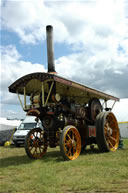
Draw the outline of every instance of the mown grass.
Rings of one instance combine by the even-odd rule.
[[[4,147],[0,147],[0,193],[86,193],[100,193],[105,192],[120,193],[124,193],[128,192],[128,139],[124,139],[124,150],[118,150],[113,153],[99,153],[97,149],[92,150],[88,149],[79,156],[79,158],[73,161],[64,161],[60,153],[59,148],[49,149],[46,155],[43,159],[39,160],[32,160],[27,157],[24,148]]]

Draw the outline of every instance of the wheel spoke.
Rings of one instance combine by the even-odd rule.
[[[113,121],[113,118],[108,114],[108,116],[106,118],[107,121],[110,125]]]
[[[71,143],[69,141],[64,144],[67,146],[69,146]]]
[[[110,140],[111,139],[115,142],[117,142],[117,139],[113,138],[115,137],[110,136]]]
[[[67,136],[71,141],[71,138],[69,134],[67,134]]]
[[[72,139],[73,140],[75,140],[75,134],[73,132]]]
[[[65,144],[66,147],[70,148],[71,144],[70,140],[69,142],[68,140]]]
[[[33,157],[34,156],[36,151],[36,146],[35,149],[33,153]]]
[[[110,140],[111,139],[107,139],[107,140],[111,147],[113,147],[113,145]]]
[[[117,132],[117,129],[112,129],[113,132]]]
[[[71,156],[71,149],[69,149],[67,155],[70,156]]]
[[[108,131],[108,129],[106,125],[105,124],[104,131],[106,135]]]
[[[110,128],[113,124],[114,122],[113,118],[109,123]]]
[[[32,133],[33,136],[36,137],[35,134],[36,133]]]
[[[29,147],[30,152],[32,150],[34,146],[32,145],[31,149],[29,145]]]
[[[104,129],[106,132],[108,129],[108,128],[105,124]]]

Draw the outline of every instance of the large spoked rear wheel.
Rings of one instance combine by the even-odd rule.
[[[112,151],[112,152],[116,151],[119,145],[119,129],[118,124],[116,118],[112,112],[102,112],[97,116],[96,123],[96,134],[97,144],[100,150],[100,151],[105,152]]]
[[[29,132],[26,137],[25,142],[25,149],[28,156],[33,159],[39,159],[41,158],[46,154],[47,150],[47,146],[46,141],[44,135],[44,131],[43,133],[42,129],[38,128],[35,128],[30,131]]]
[[[63,156],[66,160],[74,160],[80,155],[81,149],[81,137],[79,133],[79,132],[74,126],[70,125],[71,126],[67,126],[64,128],[60,137],[60,150]]]

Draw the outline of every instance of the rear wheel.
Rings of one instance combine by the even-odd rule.
[[[113,152],[117,150],[118,149],[119,141],[119,129],[118,124],[116,118],[112,112],[102,112],[97,116],[96,121],[96,136],[97,144],[100,150],[100,151],[104,152],[113,151]]]
[[[44,136],[44,131],[43,133],[42,129],[38,128],[35,128],[30,131],[29,132],[26,137],[25,142],[25,148],[27,155],[31,158],[35,159],[39,159],[43,157],[46,153],[47,151],[47,147],[46,140]]]
[[[60,139],[60,150],[63,156],[66,160],[74,160],[80,155],[81,149],[81,137],[78,130],[73,126],[69,125],[71,126],[67,126],[63,129]]]

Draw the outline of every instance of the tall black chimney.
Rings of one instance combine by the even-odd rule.
[[[49,26],[46,26],[46,30],[47,40],[47,50],[48,64],[48,73],[56,73],[55,68],[54,59],[54,55],[53,40],[53,27],[51,25],[47,25]]]

